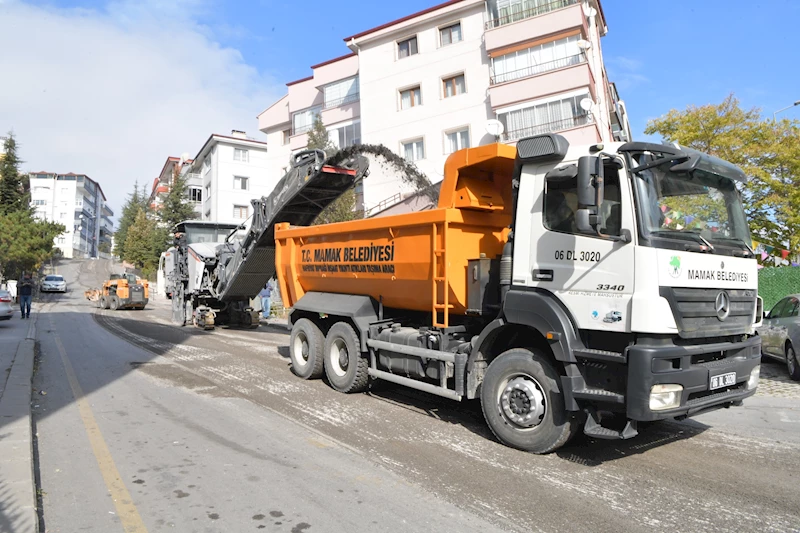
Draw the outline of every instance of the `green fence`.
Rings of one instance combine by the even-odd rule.
[[[776,303],[782,298],[790,294],[800,293],[800,267],[767,267],[759,270],[759,295],[763,298],[765,311],[769,310]]]

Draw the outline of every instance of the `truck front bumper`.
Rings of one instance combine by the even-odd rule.
[[[755,394],[756,387],[748,388],[748,381],[752,372],[760,363],[761,338],[754,336],[742,341],[689,346],[680,346],[669,341],[653,340],[635,344],[628,348],[628,370],[627,415],[629,419],[640,421],[650,421],[678,417],[692,416],[701,412],[729,406]],[[651,409],[650,401],[653,385],[682,385],[679,406],[658,410]],[[711,377],[735,373],[735,383],[711,390]]]

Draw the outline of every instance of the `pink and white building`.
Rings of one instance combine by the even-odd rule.
[[[458,149],[500,141],[512,143],[523,137],[556,131],[575,144],[631,139],[626,109],[613,84],[608,81],[603,61],[600,40],[608,31],[599,0],[453,0],[343,39],[352,53],[312,66],[312,76],[288,83],[286,95],[259,115],[259,129],[267,135],[269,170],[282,175],[292,153],[305,148],[312,118],[319,113],[333,142],[341,147],[356,143],[382,144],[412,161],[435,183],[442,178],[445,158]],[[373,164],[370,178],[364,182],[363,199],[368,212],[387,198],[407,192],[399,177]],[[501,121],[504,131],[498,140],[486,125],[493,119]]]

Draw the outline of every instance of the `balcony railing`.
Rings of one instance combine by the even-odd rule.
[[[353,93],[341,98],[336,99],[324,102],[324,110],[331,109],[339,107],[358,101],[360,97],[360,93]]]
[[[530,126],[508,131],[503,134],[503,140],[508,141],[515,141],[527,137],[560,131],[586,125],[592,122],[588,114],[582,114],[552,122]]]
[[[501,13],[499,17],[493,19],[489,19],[485,24],[485,29],[489,30],[497,27],[548,13],[555,10],[578,4],[578,0],[556,0],[546,4],[538,5],[535,0],[527,0],[502,9],[506,13]]]
[[[500,74],[493,75],[490,79],[490,84],[493,85],[524,78],[535,75],[554,70],[580,64],[586,62],[585,52],[580,54],[559,59]]]
[[[313,126],[313,124],[309,124],[298,127],[294,127],[292,132],[292,136],[299,135],[303,133],[305,133],[311,130]]]

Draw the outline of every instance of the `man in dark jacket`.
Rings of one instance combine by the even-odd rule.
[[[19,294],[19,300],[22,319],[29,318],[30,314],[34,285],[33,281],[30,274],[25,274],[21,283],[18,294]]]

